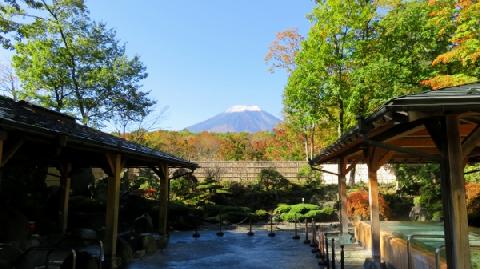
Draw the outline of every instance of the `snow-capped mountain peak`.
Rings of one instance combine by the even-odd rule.
[[[253,111],[262,111],[260,107],[255,105],[250,105],[252,106],[246,105],[235,105],[226,110],[226,113],[234,113],[238,112]]]
[[[280,121],[279,119],[265,111],[262,110],[259,106],[253,105],[248,106],[246,105],[237,105],[231,107],[223,113],[217,115],[204,121],[188,127],[186,129],[196,133],[204,131],[217,133],[240,132],[247,132],[252,133],[262,131],[272,130]]]

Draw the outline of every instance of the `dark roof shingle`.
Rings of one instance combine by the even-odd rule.
[[[65,136],[71,139],[80,141],[95,146],[122,153],[126,153],[131,156],[146,157],[177,166],[196,168],[196,164],[170,154],[156,150],[150,148],[100,131],[77,123],[73,117],[23,101],[16,102],[9,98],[0,96],[0,126],[7,126],[13,129],[21,130],[22,132],[58,136]]]

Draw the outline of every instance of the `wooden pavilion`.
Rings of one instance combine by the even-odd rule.
[[[169,178],[169,168],[187,168],[193,170],[197,168],[196,164],[185,160],[114,136],[77,123],[75,118],[22,101],[17,102],[5,97],[0,97],[0,187],[2,172],[6,165],[13,163],[21,164],[25,160],[33,160],[47,167],[56,167],[60,172],[60,179],[62,198],[62,204],[60,208],[60,221],[63,232],[68,228],[68,205],[71,182],[70,180],[72,168],[101,168],[108,176],[106,215],[106,235],[104,239],[106,260],[115,265],[120,189],[120,177],[124,168],[151,168],[160,179],[160,195],[159,232],[161,236],[168,236],[167,228],[167,213]]]
[[[338,163],[338,181],[341,204],[341,232],[346,233],[348,229],[348,220],[346,212],[347,201],[345,176],[354,164],[363,163],[368,164],[368,182],[371,229],[372,259],[376,266],[380,266],[380,224],[378,194],[377,170],[386,163],[439,163],[441,168],[441,183],[446,251],[448,268],[471,268],[471,259],[468,235],[468,223],[465,196],[464,168],[466,164],[478,162],[480,157],[480,84],[476,83],[394,98],[368,117],[359,119],[356,127],[341,137],[333,144],[326,148],[310,162],[313,167],[324,163]]]

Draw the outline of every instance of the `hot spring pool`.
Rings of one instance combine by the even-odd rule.
[[[200,238],[193,240],[191,232],[172,232],[168,248],[159,252],[152,256],[133,262],[128,268],[132,269],[161,268],[181,269],[185,268],[194,269],[209,269],[213,268],[246,269],[289,269],[318,268],[317,261],[309,246],[303,244],[303,240],[291,240],[292,232],[277,232],[276,236],[272,238],[268,237],[266,231],[256,231],[255,235],[251,237],[247,236],[245,232],[229,231],[225,231],[225,237],[217,237],[214,231],[203,231]]]
[[[386,221],[381,222],[382,242],[383,255],[387,260],[391,259],[393,264],[400,263],[404,264],[402,260],[406,260],[406,242],[409,235],[419,234],[426,235],[444,235],[443,226],[443,222],[419,222],[397,221]],[[419,250],[418,253],[422,253],[429,255],[430,261],[437,247],[444,245],[444,238],[427,238],[419,237],[412,241],[414,247]],[[473,268],[480,268],[480,233],[478,228],[470,228],[469,238],[471,247]],[[368,227],[359,228],[365,231],[360,237],[366,242],[369,235],[369,222],[364,222]],[[446,257],[444,249],[441,253],[442,257]],[[358,227],[362,227],[362,225],[357,225],[357,231]],[[400,238],[403,243],[396,239]],[[384,246],[389,244],[394,246]],[[391,239],[395,237],[395,241]]]

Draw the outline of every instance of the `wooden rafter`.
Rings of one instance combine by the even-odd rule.
[[[438,160],[439,156],[421,150],[409,148],[401,147],[394,145],[381,142],[368,139],[365,142],[370,145],[374,147],[377,147],[392,151],[398,152],[401,153],[420,156],[425,158],[429,160]]]
[[[467,156],[476,148],[480,141],[480,125],[477,125],[475,129],[466,137],[462,143],[462,151],[464,156]]]
[[[0,164],[1,167],[4,167],[8,162],[15,154],[21,147],[24,143],[24,139],[20,139],[7,151],[4,150],[4,151],[2,160]]]

